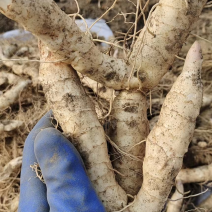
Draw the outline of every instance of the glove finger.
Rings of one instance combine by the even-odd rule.
[[[63,136],[58,130],[52,128],[48,128],[41,131],[37,136],[35,140],[35,154],[42,171],[43,177],[47,187],[47,197],[51,212],[68,212],[66,211],[75,212],[92,212],[96,211],[101,212],[106,212],[94,189],[86,173],[82,160],[77,151],[70,141]]]
[[[36,173],[31,170],[30,165],[32,165],[37,162],[37,160],[34,153],[34,142],[37,135],[41,130],[46,128],[49,127],[53,127],[52,122],[53,116],[51,111],[48,111],[35,126],[28,136],[25,142],[23,154],[23,159],[21,173],[20,197],[19,203],[19,207],[18,211],[23,212],[49,212],[49,206],[47,200],[46,193],[47,193],[45,184],[40,181],[36,176]]]

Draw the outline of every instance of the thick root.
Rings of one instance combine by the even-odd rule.
[[[99,122],[92,103],[90,99],[86,94],[82,86],[76,71],[72,69],[72,67],[62,63],[42,63],[40,67],[40,79],[44,89],[49,105],[52,109],[56,118],[62,126],[64,132],[71,137],[74,144],[80,153],[83,159],[89,176],[99,196],[102,200],[105,206],[107,211],[113,211],[122,208],[127,202],[127,196],[123,189],[117,184],[110,160],[108,154],[107,145],[103,128]],[[50,52],[42,45],[40,46],[41,52],[41,59],[49,62],[55,60],[54,54]]]
[[[202,86],[200,76],[201,66],[202,60],[201,49],[198,43],[196,41],[189,51],[186,60],[182,74],[180,75],[167,96],[161,111],[159,121],[148,136],[146,144],[146,150],[143,168],[143,172],[144,178],[141,190],[139,192],[133,204],[129,208],[130,212],[148,211],[149,212],[158,212],[162,210],[172,187],[176,176],[181,168],[183,160],[183,157],[187,149],[193,135],[196,119],[199,113],[202,101]]]
[[[165,212],[181,212],[182,205],[183,201],[184,187],[182,182],[181,181],[177,181],[176,185],[176,189],[174,193],[171,198],[171,200],[169,200],[167,207],[167,211]]]
[[[137,75],[141,82],[141,87],[144,89],[150,89],[158,85],[159,82],[166,72],[172,68],[172,64],[175,58],[178,54],[182,46],[189,34],[194,24],[198,19],[201,12],[207,0],[196,0],[192,1],[182,0],[160,0],[158,5],[155,10],[149,18],[145,26],[135,44],[133,50],[130,60],[132,64],[135,64],[135,67],[140,67],[139,71]],[[136,74],[135,70],[132,75]]]
[[[115,99],[113,103],[113,107],[111,115],[111,131],[110,135],[112,140],[117,144],[119,148],[129,155],[124,155],[117,150],[113,157],[113,167],[117,170],[124,175],[117,174],[116,178],[118,182],[127,193],[132,195],[136,195],[140,189],[142,184],[143,178],[142,169],[143,165],[143,161],[145,153],[145,140],[149,132],[147,116],[146,96],[138,91],[131,92],[127,91],[121,91],[119,95]],[[131,157],[133,154],[134,158]]]
[[[175,179],[182,181],[184,183],[194,183],[203,182],[207,182],[212,180],[212,164],[208,165],[202,166],[196,168],[188,169],[182,169],[177,176],[177,178]]]
[[[128,87],[128,81],[130,74],[131,67],[123,60],[114,58],[100,52],[97,46],[95,46],[90,37],[79,29],[73,18],[68,17],[57,5],[53,0],[37,0],[32,2],[30,1],[17,0],[15,1],[5,1],[0,3],[0,11],[8,17],[16,21],[25,27],[25,29],[31,32],[39,38],[57,56],[55,60],[61,59],[65,62],[71,64],[74,69],[96,81],[105,85],[108,87],[118,90]],[[134,75],[130,82],[130,87],[139,87],[139,80]]]
[[[179,52],[189,33],[191,28],[198,18],[207,0],[196,1],[179,0],[181,1],[169,0],[161,0],[155,11],[151,15],[134,46],[130,59],[131,65],[127,65],[126,61],[120,59],[116,59],[100,52],[91,40],[91,38],[80,30],[75,23],[73,18],[69,18],[52,0],[39,0],[32,2],[19,0],[13,1],[9,0],[0,3],[0,11],[8,17],[18,22],[44,42],[57,57],[72,65],[76,70],[100,83],[117,90],[128,88],[142,88],[143,90],[150,89],[156,86],[164,75],[171,67],[175,57]]]

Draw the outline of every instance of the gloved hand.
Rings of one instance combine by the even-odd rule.
[[[20,193],[19,212],[99,212],[106,212],[92,185],[86,173],[81,157],[73,145],[56,129],[54,127],[52,123],[53,117],[51,112],[48,112],[37,124],[30,133],[26,140],[23,155],[23,161],[21,173],[21,182]],[[38,163],[41,169],[45,184],[37,177],[35,172],[29,167],[35,163]]]

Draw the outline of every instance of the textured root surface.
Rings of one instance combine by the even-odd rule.
[[[145,153],[145,140],[149,132],[148,127],[148,123],[146,115],[146,96],[139,92],[125,91],[121,91],[119,95],[115,99],[113,103],[113,107],[111,115],[111,131],[110,135],[112,140],[117,144],[120,149],[128,154],[124,155],[116,149],[112,158],[114,168],[119,171],[123,175],[117,174],[116,177],[118,182],[127,193],[127,194],[136,195],[141,187],[143,178],[142,169],[143,164],[143,160]]]
[[[86,94],[75,71],[68,65],[61,63],[43,63],[40,67],[40,79],[44,89],[49,105],[52,109],[57,120],[58,120],[66,134],[71,137],[74,144],[77,148],[84,160],[88,174],[99,196],[102,200],[108,212],[111,211],[117,210],[126,205],[127,197],[125,193],[115,180],[115,176],[113,172],[107,149],[107,145],[103,128],[99,122],[93,106],[90,99]],[[55,60],[54,55],[45,48],[44,45],[40,45],[41,51],[41,56],[42,60],[49,61]]]
[[[22,149],[25,138],[32,128],[47,110],[44,95],[39,82],[37,88],[32,87],[30,86],[22,91],[18,102],[14,103],[11,107],[6,110],[0,112],[0,120],[21,120],[24,124],[24,126],[15,130],[1,134],[0,151],[1,156],[0,169],[2,172],[2,167],[11,160],[22,155]],[[209,105],[201,109],[201,119],[197,120],[197,129],[195,132],[189,151],[184,159],[184,168],[189,167],[190,168],[208,164],[212,162],[212,147],[211,118],[211,102]],[[159,86],[151,91],[151,100],[149,104],[151,108],[151,115],[148,108],[148,118],[152,120],[159,115],[162,104],[157,99],[162,99],[166,96],[176,78],[182,70],[184,61],[182,60],[176,59],[172,71],[169,71],[160,82]],[[0,205],[1,210],[5,212],[12,212],[13,200],[17,202],[19,190],[19,168],[16,173],[14,172],[4,182],[0,182],[0,196],[1,200]],[[203,56],[204,58],[202,76],[204,87],[204,93],[211,95],[212,65],[212,57],[211,52],[212,48],[211,44],[203,40],[199,40],[203,49]],[[204,10],[192,33],[212,41],[212,36],[211,32],[212,28],[212,19],[211,8],[205,9]],[[84,8],[82,8],[81,13],[85,17],[93,18],[100,17],[107,7],[111,5],[111,1],[102,0],[99,9],[97,6],[97,1],[93,1]],[[110,21],[120,10],[124,12],[134,11],[135,7],[131,3],[132,7],[131,10],[120,0],[114,10],[109,13],[105,16],[105,20]],[[119,16],[114,19],[112,23],[109,23],[114,32],[123,30],[124,33],[130,24],[125,22],[123,25],[124,20],[123,16]],[[184,58],[193,42],[198,38],[190,34],[179,55],[180,57]],[[34,53],[28,58],[23,55],[14,56],[11,58],[28,59],[39,59],[38,55],[37,46]],[[195,189],[200,186],[196,183],[195,183],[185,185],[187,189],[191,190],[192,194],[196,194],[200,192]],[[184,199],[183,207],[188,209],[194,203],[193,198]],[[202,207],[210,211],[210,207],[211,199],[209,198],[207,202],[209,207],[203,204],[200,205],[198,209],[204,211]],[[5,63],[4,67],[0,60],[0,71],[5,70],[12,72]],[[6,44],[17,44],[19,47],[20,40],[10,39]],[[96,95],[86,88],[86,92],[93,97]],[[62,7],[66,12],[70,14],[70,7]],[[101,99],[98,99],[97,105],[102,105],[103,103]],[[29,44],[29,49],[34,48],[35,44]],[[107,104],[104,106],[104,110],[109,108]],[[134,14],[132,18],[127,20],[134,21]],[[206,184],[203,181],[203,185],[211,186],[210,184]],[[22,77],[26,77],[25,73],[24,75],[19,75]],[[101,123],[104,124],[104,120],[101,119]],[[5,20],[0,18],[0,22],[3,21]],[[3,23],[8,26],[8,22]],[[17,63],[17,61],[12,61],[12,63]],[[7,49],[12,47],[8,45]],[[31,64],[35,65],[35,63],[29,62]],[[23,46],[27,46],[25,42]],[[5,49],[8,53],[11,52]],[[4,90],[1,86],[1,91]],[[149,94],[146,98],[149,99]],[[75,12],[76,8],[72,11]],[[1,30],[3,29],[1,24]],[[155,0],[150,1],[150,3]]]
[[[181,181],[177,181],[176,186],[175,192],[174,193],[168,203],[167,208],[167,212],[180,212],[181,210],[183,201],[184,187]]]
[[[177,180],[179,180],[183,182],[184,183],[188,183],[203,182],[207,182],[212,180],[212,164],[209,165],[201,166],[197,168],[189,169],[182,169],[177,176]]]
[[[37,36],[50,48],[52,52],[56,52],[58,57],[69,63],[78,71],[109,87],[111,87],[117,90],[130,87],[133,88],[143,87],[143,89],[150,89],[156,86],[165,73],[170,69],[176,55],[177,55],[189,33],[192,25],[198,18],[207,0],[197,1],[193,1],[186,5],[187,1],[181,0],[180,2],[164,0],[160,1],[158,6],[147,22],[146,26],[142,31],[136,43],[130,60],[132,66],[128,66],[125,61],[113,58],[107,55],[101,53],[88,36],[81,32],[72,19],[65,15],[55,3],[50,0],[45,1],[39,0],[31,4],[27,1],[16,0],[18,1],[11,3],[9,7],[3,8],[2,12],[7,16],[23,25],[28,30]],[[27,8],[27,12],[23,10]],[[62,21],[58,22],[59,18]]]
[[[182,166],[182,160],[193,135],[196,119],[199,113],[202,101],[202,86],[200,76],[201,66],[202,60],[201,49],[198,43],[195,42],[188,53],[182,74],[180,75],[167,96],[162,108],[161,111],[159,120],[147,138],[146,147],[146,152],[143,167],[144,181],[141,189],[139,192],[133,205],[129,207],[130,211],[144,211],[157,212],[161,211],[170,192],[175,178]]]
[[[127,65],[125,61],[120,59],[116,59],[100,52],[98,48],[94,44],[89,36],[82,32],[75,23],[73,18],[68,17],[52,0],[45,0],[47,1],[38,0],[33,2],[17,0],[12,3],[8,3],[8,7],[2,8],[2,13],[23,25],[26,29],[34,34],[41,40],[57,55],[57,59],[61,59],[68,63],[70,63],[74,69],[107,86],[118,90],[128,86],[128,81],[131,67]],[[139,87],[139,80],[134,76],[131,82],[131,87]]]
[[[192,28],[193,24],[197,21],[200,14],[207,0],[196,1],[179,0],[181,1],[169,0],[161,0],[155,10],[149,18],[145,26],[136,42],[130,59],[132,63],[137,63],[137,67],[140,67],[138,74],[137,72],[138,77],[141,81],[141,85],[144,89],[148,88],[150,89],[158,85],[160,80],[166,72],[172,68],[172,64],[175,58],[175,55],[177,55],[181,49]],[[186,6],[186,2],[188,2],[188,6]]]

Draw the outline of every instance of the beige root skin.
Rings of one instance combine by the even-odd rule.
[[[189,51],[186,60],[183,71],[174,84],[171,90],[167,96],[161,111],[159,121],[150,133],[147,139],[146,146],[146,150],[143,167],[143,174],[144,178],[141,190],[139,192],[135,200],[133,205],[127,209],[131,212],[145,211],[152,212],[157,212],[161,211],[170,192],[176,176],[181,168],[184,154],[187,150],[195,128],[196,117],[198,116],[202,101],[202,86],[200,76],[201,66],[202,60],[201,49],[198,43],[196,41]]]
[[[203,96],[203,100],[202,107],[206,107],[212,104],[212,95],[210,94],[204,94]]]
[[[189,33],[192,26],[198,18],[207,0],[193,1],[186,6],[185,0],[175,1],[161,0],[160,4],[152,14],[149,22],[147,22],[149,32],[145,27],[139,37],[134,47],[130,60],[131,66],[126,64],[124,60],[114,58],[100,52],[87,35],[79,30],[73,19],[64,14],[60,9],[52,0],[46,0],[28,1],[16,0],[7,7],[2,8],[1,12],[7,16],[23,25],[26,29],[38,37],[57,55],[57,59],[64,59],[66,63],[70,63],[74,69],[91,78],[98,82],[116,90],[128,88],[136,88],[141,87],[144,89],[150,89],[156,86],[165,73],[170,69],[175,55],[177,55]],[[156,35],[154,37],[152,33]],[[138,68],[139,72],[137,73]]]
[[[88,87],[92,89],[96,95],[104,99],[109,102],[110,102],[111,98],[113,98],[113,94],[114,90],[110,88],[108,88],[103,85],[102,84],[95,81],[87,77],[83,76],[79,73],[78,74],[79,76],[81,81],[83,84],[83,85]]]
[[[138,76],[141,81],[141,87],[144,89],[150,89],[158,85],[160,80],[169,69],[171,69],[175,57],[179,52],[182,46],[189,34],[194,24],[198,19],[201,12],[207,0],[203,0],[199,1],[195,0],[193,1],[177,0],[160,0],[158,5],[155,10],[152,14],[149,20],[139,36],[134,46],[132,54],[130,60],[132,64],[136,62],[136,67],[140,67],[138,74]],[[188,7],[186,7],[186,2],[188,2]],[[147,28],[148,25],[149,31]]]
[[[176,1],[161,0],[162,4],[158,6],[151,19],[148,25],[151,32],[155,33],[157,37],[145,33],[143,45],[140,53],[139,46],[140,38],[137,42],[131,56],[131,65],[136,61],[134,70],[131,66],[126,65],[125,61],[112,58],[99,52],[89,37],[80,31],[73,21],[62,12],[52,0],[25,1],[17,0],[7,7],[1,7],[4,14],[22,24],[27,29],[39,37],[51,51],[56,54],[52,59],[64,59],[78,71],[109,87],[116,89],[135,88],[149,89],[157,85],[160,79],[170,67],[173,60],[173,51],[176,55],[188,34],[191,26],[198,16],[206,0],[198,1]],[[125,210],[132,212],[146,211],[151,212],[159,212],[163,207],[173,184],[175,178],[181,167],[183,156],[187,149],[194,130],[196,116],[198,115],[201,102],[202,91],[199,78],[200,60],[200,54],[195,53],[193,60],[188,58],[183,72],[173,87],[164,104],[159,121],[148,137],[143,171],[144,175],[143,185],[133,203]],[[111,166],[108,156],[103,130],[96,117],[93,106],[91,106],[88,99],[85,95],[83,89],[78,89],[79,81],[75,72],[68,65],[58,64],[42,64],[43,85],[48,99],[58,120],[66,133],[72,136],[81,154],[86,160],[89,175],[97,190],[100,197],[105,198],[108,211],[116,210],[126,204],[126,194],[115,182],[113,172],[109,170]],[[42,54],[43,58],[48,60],[51,55],[50,51],[48,55]],[[140,70],[137,74],[139,81],[136,76],[136,70],[139,66]],[[128,85],[128,80],[132,70],[132,75]],[[182,7],[188,2],[188,8]],[[155,15],[160,10],[161,14]],[[94,141],[88,143],[88,139]]]
[[[131,67],[127,65],[125,61],[120,59],[116,59],[100,52],[98,48],[94,44],[89,36],[82,32],[75,23],[73,18],[68,17],[57,5],[53,0],[42,1],[44,0],[29,1],[17,0],[11,3],[7,8],[0,11],[8,17],[23,25],[25,29],[31,32],[44,42],[49,49],[57,55],[57,59],[67,60],[63,62],[71,64],[74,69],[102,84],[114,89],[119,90],[128,86],[128,80],[130,73]],[[130,81],[131,87],[139,87],[139,80],[134,76]]]
[[[180,212],[181,210],[182,205],[183,201],[183,197],[184,189],[183,183],[181,181],[177,181],[176,185],[176,189],[174,193],[169,201],[167,205],[167,211],[165,212]]]
[[[111,114],[111,131],[110,135],[112,140],[117,144],[119,148],[129,154],[128,156],[124,155],[116,150],[116,155],[115,152],[112,159],[114,168],[124,175],[116,174],[116,178],[121,187],[128,193],[126,194],[136,195],[140,189],[142,184],[143,177],[142,176],[142,171],[143,161],[145,153],[145,142],[139,143],[144,140],[145,140],[149,132],[147,116],[146,96],[139,91],[121,91],[119,95],[115,99],[113,103],[113,108]],[[136,158],[131,158],[130,155],[136,156]]]
[[[56,118],[61,125],[65,133],[72,137],[73,142],[84,160],[87,171],[90,178],[99,196],[102,200],[105,206],[107,211],[113,211],[121,208],[127,204],[127,196],[123,189],[117,184],[110,160],[108,154],[107,145],[103,128],[100,124],[90,99],[86,94],[81,84],[78,76],[75,70],[72,69],[71,66],[61,63],[42,63],[40,67],[40,79],[44,89],[49,105],[52,109]],[[54,61],[55,59],[54,55],[50,52],[42,45],[40,45],[41,53],[41,59],[47,61]]]
[[[180,180],[184,183],[192,183],[203,182],[207,182],[212,180],[212,164],[208,165],[206,165],[191,169],[182,169],[177,176],[176,180]]]
[[[1,10],[6,11],[8,7],[12,2],[12,0],[4,0],[0,2],[0,12]]]
[[[212,103],[212,95],[205,93],[203,93],[202,107],[204,108],[210,106]],[[152,106],[155,105],[160,105],[158,106],[162,105],[165,99],[166,98],[155,98],[151,100],[151,104]],[[150,105],[149,106],[150,108]]]
[[[0,110],[2,110],[8,107],[12,104],[18,99],[19,95],[24,88],[32,81],[28,80],[24,80],[13,74],[5,72],[0,72],[0,78],[7,79],[8,83],[13,85],[11,89],[7,90],[6,92],[1,95],[0,96]]]

